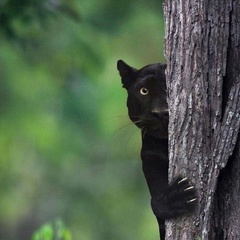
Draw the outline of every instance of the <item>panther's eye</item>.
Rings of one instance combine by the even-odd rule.
[[[140,89],[140,91],[141,95],[145,95],[144,96],[148,94],[149,92],[147,88],[143,87]]]

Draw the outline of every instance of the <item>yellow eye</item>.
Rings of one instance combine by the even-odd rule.
[[[140,90],[140,94],[145,96],[146,95],[149,93],[148,89],[144,87],[143,86]]]

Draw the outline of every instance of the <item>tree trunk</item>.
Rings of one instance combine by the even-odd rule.
[[[204,240],[240,239],[240,144],[237,140],[240,124],[240,0],[165,0],[164,11],[166,24],[165,37],[165,55],[168,65],[166,72],[169,97],[168,102],[170,111],[169,136],[170,167],[169,172],[170,180],[176,175],[180,173],[189,177],[198,190],[199,207],[194,214],[174,221],[167,221],[167,234],[166,239],[183,240],[199,239]]]

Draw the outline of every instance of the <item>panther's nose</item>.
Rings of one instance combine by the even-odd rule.
[[[169,114],[168,110],[165,110],[156,108],[151,111],[152,116],[157,117],[159,119],[167,119],[169,118]]]

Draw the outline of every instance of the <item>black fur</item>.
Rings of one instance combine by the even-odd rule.
[[[179,177],[169,185],[168,182],[168,168],[169,164],[168,155],[168,110],[165,73],[166,65],[161,63],[148,65],[138,70],[128,65],[123,61],[119,59],[117,65],[122,81],[123,87],[127,90],[128,94],[127,104],[129,117],[142,131],[142,145],[141,154],[143,171],[152,197],[151,202],[152,209],[157,218],[159,226],[161,240],[165,239],[165,219],[175,218],[191,212],[196,208],[196,189],[190,185],[187,178]]]

